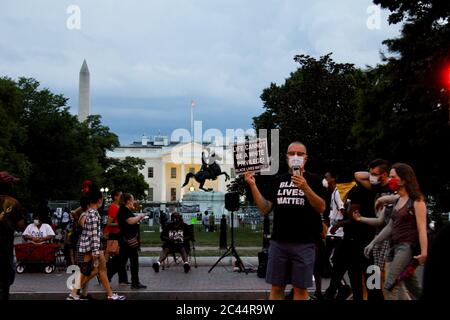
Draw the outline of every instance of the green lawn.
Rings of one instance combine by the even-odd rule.
[[[254,246],[258,247],[262,247],[263,236],[262,229],[262,225],[257,225],[256,230],[252,230],[251,225],[245,225],[235,229],[234,233],[235,243],[236,247]],[[219,238],[220,232],[205,232],[201,225],[194,225],[195,240],[195,244],[197,247],[202,246],[219,246]],[[161,242],[160,238],[159,225],[155,225],[151,227],[147,225],[141,225],[141,242],[142,246],[160,246]],[[229,247],[231,241],[230,228],[228,228],[227,237],[227,242]]]
[[[196,250],[196,257],[218,257],[223,255],[225,251],[226,250]],[[262,251],[260,250],[253,250],[239,249],[237,251],[240,257],[256,257],[259,251]],[[140,251],[139,256],[144,257],[158,257],[160,256],[160,252],[141,252]]]

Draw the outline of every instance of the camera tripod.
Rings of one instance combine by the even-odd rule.
[[[232,210],[230,215],[231,219],[231,242],[230,246],[225,252],[216,262],[210,269],[208,272],[209,273],[213,270],[222,259],[231,254],[235,257],[236,261],[238,267],[240,272],[244,271],[247,275],[249,270],[245,269],[245,268],[243,263],[241,259],[238,254],[234,245],[234,215],[233,217],[234,212]]]

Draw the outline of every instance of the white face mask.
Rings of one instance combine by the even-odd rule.
[[[378,185],[380,183],[378,177],[371,175],[369,177],[370,184],[374,185]]]
[[[322,180],[322,184],[324,188],[328,188],[329,187],[328,182],[325,178]]]
[[[38,226],[39,225],[39,221],[40,220],[36,219],[33,221],[34,225]]]
[[[299,168],[299,169],[303,168],[304,164],[304,157],[299,156],[295,155],[293,156],[289,156],[288,159],[288,164],[290,168]]]

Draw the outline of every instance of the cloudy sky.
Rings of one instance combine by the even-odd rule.
[[[78,75],[83,59],[87,60],[91,75],[91,113],[101,115],[105,124],[118,135],[122,144],[128,144],[142,135],[169,134],[176,128],[190,129],[190,100],[196,100],[195,119],[203,121],[203,130],[216,127],[223,132],[228,128],[251,128],[252,118],[263,111],[260,94],[272,81],[280,85],[297,66],[293,59],[294,55],[303,53],[317,57],[332,52],[336,61],[353,63],[360,67],[380,63],[380,52],[385,50],[381,43],[384,39],[398,36],[398,27],[389,26],[386,21],[387,12],[381,11],[379,28],[369,0],[263,0],[130,0],[124,1],[102,0],[46,0],[34,1],[17,0],[0,2],[0,75],[15,78],[22,76],[35,78],[45,87],[68,96],[72,114],[77,114],[78,98]],[[80,29],[73,28],[78,21],[72,10],[74,4],[80,11]]]

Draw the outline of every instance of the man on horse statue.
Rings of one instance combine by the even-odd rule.
[[[202,153],[202,165],[200,170],[196,174],[189,172],[186,176],[185,182],[182,187],[184,187],[188,184],[190,179],[193,178],[200,184],[199,188],[207,192],[213,189],[206,189],[203,187],[207,179],[208,180],[216,180],[219,175],[225,175],[225,181],[228,181],[230,178],[226,172],[222,172],[220,167],[216,160],[221,160],[220,156],[216,155],[216,154],[213,150],[212,153],[208,147],[207,149],[209,157],[206,157],[204,150]]]

